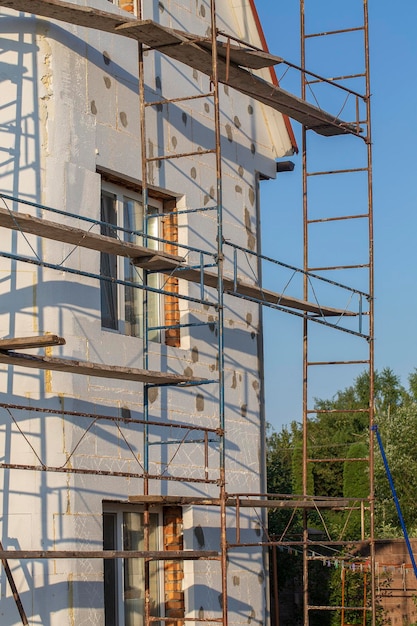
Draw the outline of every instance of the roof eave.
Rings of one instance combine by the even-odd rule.
[[[255,4],[255,0],[249,0],[250,5],[258,32],[262,45],[262,47],[265,52],[269,52],[269,49],[261,23],[257,9]],[[299,150],[290,120],[287,115],[283,114],[284,123],[289,136],[292,147],[295,153],[298,154]],[[276,86],[280,85],[279,84],[274,67],[270,66],[269,69],[271,77],[271,82]]]

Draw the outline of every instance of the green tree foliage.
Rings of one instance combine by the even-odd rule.
[[[344,496],[352,500],[353,505],[356,498],[368,498],[370,486],[369,481],[369,465],[367,461],[351,461],[347,460],[344,462],[343,479],[343,488]],[[352,510],[345,513],[346,533],[347,538],[357,538],[361,536],[361,510]],[[369,454],[368,446],[361,441],[351,445],[347,454],[347,459],[367,459]]]
[[[308,464],[308,494],[319,496],[343,496],[350,499],[365,498],[369,495],[369,471],[367,461],[322,462],[323,459],[356,459],[367,458],[369,454],[369,373],[359,374],[351,386],[339,391],[331,399],[315,399],[316,413],[309,422],[308,456],[321,462]],[[417,406],[417,369],[409,375],[407,390],[402,386],[399,379],[389,367],[374,376],[375,421],[378,425],[408,530],[417,536]],[[268,489],[270,493],[302,493],[302,426],[294,421],[289,429],[285,428],[279,433],[270,433],[268,441]],[[400,537],[402,533],[377,444],[375,449],[376,537]],[[333,538],[341,535],[345,539],[359,539],[361,532],[361,511],[345,512],[329,511],[318,514],[311,511],[308,515],[308,527],[317,531],[323,530],[323,519]],[[324,568],[316,562],[310,565],[316,569],[311,574],[310,599],[325,604],[341,604],[341,572],[332,568]],[[278,509],[270,511],[270,531],[275,537],[289,539],[301,537],[301,514],[294,515],[291,510]],[[298,584],[301,578],[301,560],[298,556],[278,552],[279,589]],[[359,606],[363,603],[363,576],[349,576],[347,592],[354,605]],[[349,623],[362,623],[362,611],[352,615],[348,619],[358,620]],[[340,623],[340,616],[336,613],[325,623]],[[385,621],[381,612],[376,622],[382,625]]]
[[[378,427],[384,447],[405,522],[410,533],[415,534],[417,527],[417,501],[416,497],[417,489],[417,404],[416,400],[411,400],[398,410],[377,416]],[[383,536],[399,536],[401,532],[397,514],[382,459],[378,449],[376,449],[375,475],[376,493],[376,508],[378,529]]]

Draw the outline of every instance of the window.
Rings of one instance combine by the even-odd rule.
[[[135,4],[134,0],[107,0],[110,2],[131,13],[135,13]]]
[[[136,558],[129,559],[104,559],[104,584],[105,626],[144,626],[144,559]],[[144,550],[144,514],[133,506],[124,510],[117,507],[103,511],[103,550]],[[162,574],[160,564],[155,561],[150,561],[150,584],[151,616],[156,617],[161,615],[161,578]],[[160,516],[156,513],[150,513],[150,550],[158,550],[161,543],[160,536]]]
[[[143,337],[143,311],[145,291],[139,287],[143,284],[143,272],[132,264],[130,259],[106,253],[101,253],[100,275],[112,280],[104,280],[100,282],[101,304],[101,323],[103,328],[114,330],[130,336]],[[101,234],[115,238],[120,238],[138,245],[143,245],[142,233],[144,228],[143,206],[140,195],[111,184],[104,184],[101,196]],[[156,292],[147,291],[148,327],[159,326],[161,317],[161,299]],[[163,206],[155,200],[148,208],[147,233],[155,237],[159,236],[159,218],[152,218],[152,213],[161,213]],[[158,289],[160,282],[158,274],[148,274],[148,286]],[[149,338],[156,341],[160,340],[159,330],[150,330]],[[158,242],[150,238],[147,244],[149,248],[158,249]],[[113,281],[118,279],[130,282],[133,286],[119,285]],[[125,232],[116,230],[116,226],[123,228]]]

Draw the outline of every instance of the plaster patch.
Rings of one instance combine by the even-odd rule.
[[[108,76],[104,76],[103,78],[106,88],[109,89],[111,88],[111,80]]]
[[[201,525],[197,525],[194,529],[194,535],[197,541],[198,545],[198,546],[201,550],[205,545],[205,540],[204,531]]]
[[[51,63],[52,65],[52,51],[48,40],[44,34],[38,36],[38,42],[40,51],[43,53],[43,71],[40,79],[43,87],[43,91],[40,95],[39,100],[39,108],[40,122],[42,130],[42,136],[41,143],[44,154],[48,154],[49,133],[48,132],[48,121],[51,113],[50,109],[53,104],[53,77]]]
[[[122,407],[121,410],[121,415],[124,420],[130,420],[131,418],[131,413],[130,408],[126,407]]]
[[[251,187],[250,186],[248,194],[249,196],[249,200],[252,206],[254,205],[255,199],[255,193],[253,188]]]
[[[233,136],[232,129],[230,125],[231,124],[226,124],[225,128],[228,141],[231,142],[233,141]]]
[[[96,105],[95,100],[92,100],[90,104],[90,108],[91,112],[93,115],[97,115],[98,110],[97,109]]]
[[[191,354],[191,358],[193,363],[194,363],[198,362],[199,358],[199,352],[197,346],[194,346],[192,349]]]
[[[107,51],[103,51],[103,60],[105,65],[108,66],[110,65],[111,61],[111,59],[109,53]]]
[[[150,402],[150,403],[154,403],[157,399],[158,397],[159,391],[157,387],[151,387],[148,391],[148,398]]]
[[[201,412],[204,411],[204,398],[202,394],[197,394],[196,399],[196,407],[197,411]]]
[[[120,111],[120,115],[119,115],[122,126],[125,128],[128,126],[128,122],[126,113],[122,111],[121,113]]]
[[[237,129],[238,127],[238,130],[241,126],[241,123],[239,118],[238,116],[234,116],[234,123]]]
[[[246,206],[245,208],[244,219],[246,231],[247,233],[247,246],[250,250],[254,250],[255,248],[255,244],[256,242],[254,234],[252,232],[251,219],[249,211]]]
[[[192,167],[190,172],[191,176],[191,178],[195,180],[197,176],[197,172],[195,167]]]

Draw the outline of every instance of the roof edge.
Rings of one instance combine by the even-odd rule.
[[[269,49],[255,3],[255,0],[249,0],[250,7],[252,11],[255,22],[262,45],[263,50],[269,53]],[[284,123],[290,139],[293,148],[296,154],[298,154],[299,150],[295,137],[291,123],[290,119],[287,115],[283,114]],[[272,83],[276,86],[279,86],[279,82],[275,70],[272,65],[269,69]]]

